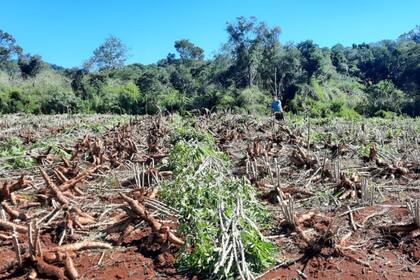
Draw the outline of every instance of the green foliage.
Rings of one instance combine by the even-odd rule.
[[[379,111],[389,111],[397,113],[401,113],[401,109],[403,105],[405,98],[405,94],[400,90],[396,88],[392,81],[388,80],[383,80],[378,83],[373,85],[369,88],[368,103],[365,109],[369,115],[373,115]]]
[[[51,151],[52,153],[60,158],[69,159],[71,158],[71,154],[68,153],[64,150],[56,143],[43,143],[44,148],[49,149],[47,148],[51,147]]]
[[[334,83],[338,81],[331,80],[327,83],[322,83],[316,79],[311,79],[311,87],[305,87],[301,89],[296,97],[288,104],[287,108],[295,114],[303,114],[312,118],[332,118],[337,117],[349,120],[356,120],[361,118],[361,115],[353,108],[354,100],[350,100],[347,94],[343,93],[341,88],[338,88]],[[357,97],[352,98],[356,99]]]
[[[37,55],[33,56],[29,55],[21,55],[18,60],[18,64],[22,74],[24,78],[30,77],[34,77],[41,72],[43,65],[42,59],[41,57]]]
[[[312,78],[315,73],[320,70],[322,63],[322,61],[324,57],[321,50],[313,41],[309,40],[303,42],[298,44],[297,47],[301,53],[302,57],[302,63],[303,67],[307,74],[308,79]]]
[[[233,108],[235,104],[235,99],[234,95],[230,92],[218,92],[217,95],[218,101],[216,104],[216,108],[219,109],[224,109]]]
[[[114,36],[109,36],[98,48],[94,50],[93,55],[89,60],[85,62],[84,66],[86,69],[103,70],[107,70],[116,69],[122,67],[124,63],[127,58],[127,52],[128,50],[124,43],[118,38]]]
[[[22,142],[19,138],[11,138],[6,141],[1,143],[0,144],[0,159],[1,161],[5,160],[4,167],[9,169],[28,168],[34,166],[35,162],[32,158],[26,155],[26,150]]]
[[[197,141],[201,143],[205,143],[206,145],[210,147],[214,150],[216,146],[213,137],[207,132],[199,130],[187,125],[183,122],[181,126],[175,127],[175,133],[172,137],[172,144],[176,144],[180,141],[190,142],[193,141]]]
[[[74,111],[79,111],[79,107],[81,102],[80,98],[76,97],[72,92],[64,92],[58,91],[53,94],[47,95],[44,100],[41,101],[40,111],[44,113],[50,113],[54,114],[59,113],[68,113]]]
[[[25,112],[28,113],[38,113],[40,107],[39,100],[34,96],[30,95],[26,95],[19,89],[10,89],[10,91],[5,92],[1,98],[2,102],[6,105],[2,108],[3,113]]]
[[[184,110],[186,105],[186,97],[184,96],[178,91],[174,89],[167,89],[157,96],[157,105],[161,108],[168,110],[169,112],[180,111]]]
[[[260,91],[257,87],[251,87],[243,90],[239,92],[236,102],[237,106],[246,112],[257,113],[265,113],[269,111],[269,106],[271,103],[269,96]]]
[[[173,180],[165,182],[160,193],[160,198],[173,207],[179,210],[180,231],[187,237],[187,243],[193,248],[192,252],[184,248],[179,257],[178,262],[179,268],[190,273],[199,274],[205,277],[215,277],[212,273],[218,254],[217,247],[220,230],[218,211],[219,202],[223,202],[228,215],[232,214],[238,197],[243,197],[245,213],[250,219],[262,225],[268,222],[268,212],[257,202],[255,189],[244,179],[237,179],[226,173],[227,157],[221,152],[217,151],[214,141],[209,134],[199,131],[187,126],[178,128],[172,141],[176,143],[171,151],[169,163],[171,168],[174,172]],[[265,240],[261,239],[255,229],[242,221],[243,228],[241,236],[245,247],[246,257],[250,264],[252,270],[256,272],[261,271],[274,262],[276,253],[275,246]]]
[[[123,112],[128,114],[132,114],[136,113],[138,109],[137,106],[141,96],[139,90],[136,85],[132,82],[128,82],[128,83],[124,85],[119,89],[119,93],[118,97],[119,105]]]
[[[337,116],[342,118],[346,120],[360,120],[362,117],[358,112],[351,108],[345,106],[341,108],[341,109],[337,114]]]
[[[129,114],[151,114],[159,112],[185,112],[189,110],[205,108],[212,110],[232,109],[239,112],[267,114],[272,94],[281,97],[284,108],[295,113],[324,118],[337,117],[356,120],[360,114],[367,116],[381,116],[383,111],[414,116],[420,115],[420,81],[419,77],[420,53],[419,31],[418,27],[394,40],[386,40],[369,44],[355,44],[348,48],[338,44],[330,48],[322,48],[309,40],[297,44],[289,43],[281,45],[279,40],[280,28],[275,26],[271,27],[255,18],[238,17],[235,21],[227,23],[226,30],[229,39],[212,59],[205,59],[203,49],[186,39],[177,40],[174,46],[179,55],[169,54],[155,64],[146,65],[136,64],[124,66],[127,55],[127,48],[118,38],[111,36],[96,50],[83,69],[65,69],[45,63],[38,56],[24,55],[12,35],[0,30],[0,112],[52,113],[75,112]]]
[[[177,51],[182,59],[185,60],[202,60],[204,57],[204,50],[190,42],[188,39],[183,39],[175,42],[174,46]]]
[[[387,111],[383,110],[379,110],[374,113],[374,116],[377,117],[388,119],[393,119],[395,118],[397,114],[394,112]]]
[[[97,111],[103,113],[127,113],[132,114],[137,112],[137,105],[140,98],[140,93],[137,87],[134,83],[130,82],[126,84],[123,84],[118,81],[112,81],[101,86],[101,90],[99,95],[95,95],[94,99],[93,108]]]
[[[16,55],[20,55],[22,51],[22,48],[16,44],[16,40],[15,39],[11,34],[4,31],[0,29],[0,69],[2,68],[7,61],[11,58]]]

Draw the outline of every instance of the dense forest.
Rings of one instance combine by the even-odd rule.
[[[174,43],[175,53],[170,53],[155,64],[145,65],[138,63],[125,65],[129,50],[121,40],[113,36],[107,38],[81,67],[69,69],[47,63],[39,56],[26,53],[11,34],[0,30],[0,113],[13,113],[18,112],[50,114],[57,113],[105,113],[150,114],[158,112],[185,112],[196,109],[206,108],[212,110],[231,109],[235,111],[263,113],[268,111],[272,95],[280,96],[286,111],[305,114],[314,117],[336,116],[346,118],[357,118],[361,116],[390,116],[401,114],[412,116],[420,116],[420,25],[394,40],[388,40],[372,43],[354,44],[350,46],[336,45],[331,48],[321,47],[311,40],[298,43],[280,43],[279,36],[281,31],[279,27],[271,27],[255,18],[238,17],[235,21],[227,23],[228,40],[212,58],[206,60],[203,49],[187,39],[180,39]]]

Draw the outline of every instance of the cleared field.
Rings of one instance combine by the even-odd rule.
[[[41,116],[7,115],[0,120],[0,203],[0,277],[7,279],[94,279],[182,279],[186,278],[299,279],[311,278],[366,279],[416,279],[420,257],[420,156],[419,143],[420,121],[416,119],[370,119],[357,122],[346,122],[337,120],[293,119],[281,124],[269,118],[220,113],[182,118],[177,115],[132,118],[128,116],[84,115]]]

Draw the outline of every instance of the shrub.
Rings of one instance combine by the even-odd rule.
[[[66,113],[71,112],[75,113],[79,112],[80,98],[76,97],[73,93],[69,92],[68,93],[60,92],[56,92],[56,93],[48,95],[45,99],[41,101],[41,105],[40,109],[42,113],[49,114]]]
[[[256,87],[249,87],[239,92],[236,102],[237,106],[241,107],[244,111],[254,113],[266,113],[269,111],[270,97],[266,94],[265,94]]]
[[[341,100],[333,100],[330,105],[330,110],[334,113],[338,113],[342,110],[344,106],[344,102]]]
[[[140,93],[138,87],[132,82],[128,82],[128,83],[120,87],[118,95],[119,103],[119,105],[123,112],[126,113],[130,114],[137,113],[139,109],[138,107],[138,103],[140,99]]]
[[[375,111],[374,116],[377,117],[388,119],[392,119],[396,117],[398,115],[394,112],[393,112],[382,110],[380,110],[376,112]]]
[[[376,112],[381,110],[393,112],[400,113],[406,98],[405,94],[400,90],[396,88],[392,81],[385,80],[373,85],[368,88],[369,95],[368,96],[368,100],[367,113],[374,116]]]
[[[357,112],[353,109],[346,106],[345,106],[341,108],[340,112],[337,113],[337,116],[342,118],[346,120],[358,120],[362,118],[362,116]]]
[[[233,91],[222,91],[217,93],[218,99],[218,103],[216,106],[217,109],[222,109],[220,110],[232,108],[235,106],[235,98],[232,92]]]
[[[157,104],[162,110],[166,110],[170,112],[179,111],[183,110],[184,109],[186,104],[185,100],[186,100],[185,96],[181,95],[180,92],[174,89],[170,88],[169,88],[159,94],[157,98]]]

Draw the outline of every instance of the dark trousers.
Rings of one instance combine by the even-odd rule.
[[[274,115],[276,120],[284,120],[284,117],[283,112],[275,112]]]

